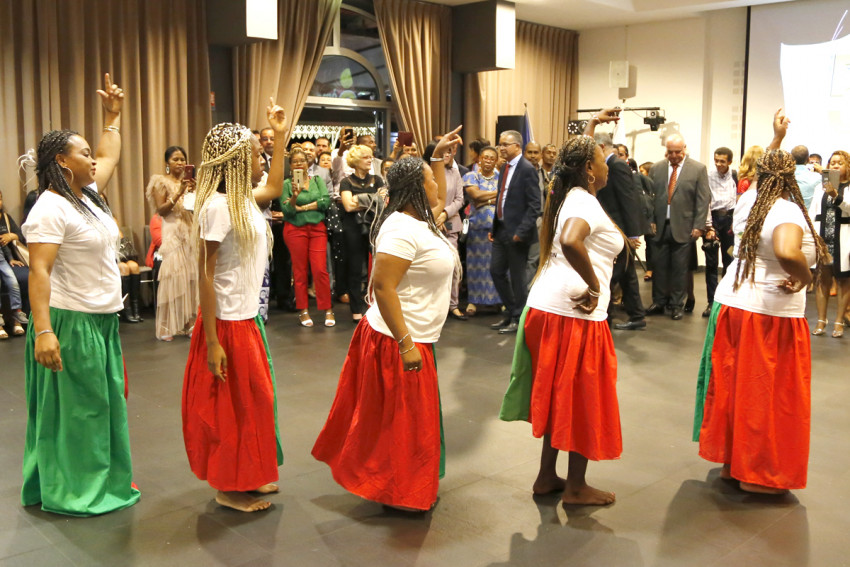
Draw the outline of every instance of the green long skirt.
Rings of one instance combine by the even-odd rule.
[[[715,301],[712,305],[709,319],[698,373],[696,394],[695,411],[692,440],[698,443],[704,412],[704,405],[712,368],[712,363],[711,358],[717,322],[721,304]]]
[[[118,314],[88,314],[50,307],[51,325],[60,344],[63,370],[56,373],[37,363],[34,356],[35,328],[29,324],[25,358],[27,415],[26,443],[23,464],[22,505],[27,506],[41,504],[42,510],[75,516],[91,516],[118,510],[135,504],[141,495],[132,485],[132,469],[124,388],[124,369],[118,329]]]

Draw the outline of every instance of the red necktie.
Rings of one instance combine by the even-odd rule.
[[[506,181],[508,177],[508,173],[510,168],[510,164],[506,162],[504,173],[500,185],[500,189],[498,197],[497,207],[496,214],[498,219],[502,221],[503,215],[503,203],[506,197]]]
[[[668,206],[670,203],[676,186],[677,180],[677,172],[678,164],[672,166],[673,170],[668,184]]]

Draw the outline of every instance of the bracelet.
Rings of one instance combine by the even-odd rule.
[[[416,347],[415,342],[410,348],[404,351],[400,351],[400,355],[403,355],[411,351]]]
[[[35,334],[36,338],[44,334],[53,334],[55,335],[54,331],[51,329],[45,329]]]
[[[444,160],[444,158],[443,156],[437,157],[432,156],[430,159],[431,162],[439,162]]]
[[[408,333],[402,337],[403,338],[399,340],[396,342],[400,345],[403,343],[406,338],[410,337],[410,334]]]
[[[105,131],[112,131],[110,132],[120,133],[120,131],[119,127],[113,126],[109,125],[111,126],[106,126],[102,129]]]
[[[601,291],[596,291],[592,290],[588,285],[587,292],[591,297],[597,297],[597,298],[601,296]]]

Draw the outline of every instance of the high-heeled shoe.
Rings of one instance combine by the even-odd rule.
[[[299,319],[301,326],[306,327],[313,327],[313,322],[308,311],[304,309],[299,315]]]
[[[834,328],[832,334],[832,338],[842,338],[843,336],[845,323],[841,322],[834,323]]]
[[[327,327],[331,327],[335,326],[336,322],[335,321],[335,316],[333,312],[331,311],[327,311],[325,317],[324,326]]]
[[[817,336],[821,336],[825,334],[825,328],[828,323],[828,320],[822,320],[818,319],[818,324],[814,330],[812,331],[812,335]]]

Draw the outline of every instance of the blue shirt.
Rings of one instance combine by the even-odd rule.
[[[796,165],[795,176],[802,196],[807,209],[810,209],[815,190],[822,184],[822,179],[821,175],[808,169],[806,165]]]

